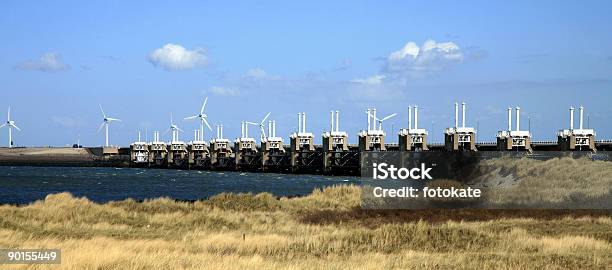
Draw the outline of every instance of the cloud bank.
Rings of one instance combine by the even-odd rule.
[[[69,66],[62,62],[61,58],[58,54],[54,53],[46,53],[37,60],[35,61],[28,61],[18,64],[17,68],[25,70],[29,70],[47,72],[56,72],[68,70]]]
[[[355,83],[369,85],[380,85],[386,77],[385,75],[374,75],[373,76],[366,78],[364,78],[354,79],[349,82]]]

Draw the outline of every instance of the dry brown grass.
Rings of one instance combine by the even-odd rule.
[[[486,160],[480,163],[479,170],[473,174],[480,176],[470,184],[483,185],[493,188],[487,195],[491,205],[495,207],[510,207],[521,208],[527,206],[531,208],[554,208],[565,209],[569,208],[600,209],[608,209],[612,204],[612,161],[594,161],[587,158],[576,159],[566,157],[543,160],[539,160],[528,158],[515,159],[505,158]]]
[[[339,186],[316,191],[309,196],[298,198],[275,198],[269,194],[221,194],[208,200],[186,203],[163,198],[139,202],[131,200],[100,204],[65,193],[50,195],[44,200],[25,206],[0,206],[0,247],[21,248],[60,248],[62,252],[62,269],[275,269],[475,269],[558,269],[571,268],[604,269],[612,263],[612,217],[610,211],[554,211],[536,210],[524,211],[490,210],[359,210],[360,188],[353,186]],[[45,269],[58,267],[41,265],[9,265],[2,269]]]

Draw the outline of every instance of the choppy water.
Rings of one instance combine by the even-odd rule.
[[[224,192],[269,192],[278,196],[287,196],[304,195],[312,192],[316,188],[340,184],[357,183],[358,177],[338,177],[311,175],[268,174],[258,173],[226,172],[128,168],[56,167],[16,167],[0,166],[0,204],[21,204],[43,199],[49,194],[63,192],[69,192],[78,197],[85,197],[97,202],[103,202],[131,198],[139,200],[164,196],[181,200],[193,200],[200,199]]]

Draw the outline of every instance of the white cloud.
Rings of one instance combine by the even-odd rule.
[[[409,57],[413,59],[417,58],[419,53],[420,49],[414,42],[408,42],[403,48],[397,51],[391,53],[388,58],[391,61],[398,61],[403,59],[407,57]]]
[[[192,50],[188,50],[180,45],[168,43],[161,48],[159,48],[150,53],[148,60],[154,65],[162,68],[166,70],[185,70],[190,69],[207,64],[207,57],[205,54],[205,50],[201,48],[196,48]]]
[[[208,92],[211,93],[224,96],[237,96],[239,95],[239,91],[237,89],[231,88],[227,88],[218,86],[214,86],[210,88]]]
[[[463,61],[464,55],[460,47],[452,42],[448,42],[438,43],[433,40],[427,40],[420,48],[415,42],[408,42],[404,47],[397,51],[391,53],[386,60],[385,71],[391,73],[411,74],[427,72],[438,71],[450,65]]]
[[[406,43],[402,48],[389,54],[384,60],[384,64],[379,74],[364,78],[353,79],[351,82],[367,85],[380,85],[390,83],[398,83],[404,86],[409,78],[418,77],[423,75],[441,71],[450,66],[461,62],[466,58],[465,53],[459,46],[452,42],[445,42],[439,43],[433,40],[428,40],[419,47],[416,43],[411,41]],[[487,53],[478,48],[478,55],[484,57]],[[468,56],[470,56],[470,52],[467,52]]]
[[[47,53],[42,56],[36,61],[27,61],[19,64],[17,67],[22,69],[29,70],[33,70],[47,72],[54,72],[67,70],[70,67],[61,61],[61,57],[55,53]]]
[[[374,75],[372,76],[367,78],[359,79],[354,79],[350,81],[350,82],[368,85],[380,85],[386,77],[385,75]]]

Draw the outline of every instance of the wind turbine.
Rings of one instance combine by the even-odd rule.
[[[171,131],[172,131],[172,142],[178,141],[178,132],[185,132],[177,126],[173,121],[173,115],[174,114],[170,113],[170,118],[171,120],[169,129],[164,133],[166,134]]]
[[[212,129],[207,120],[207,114],[204,114],[204,109],[208,98],[206,97],[199,113],[199,114],[184,118],[186,120],[194,119],[199,118],[200,120],[200,132],[201,140],[204,140],[204,125],[206,125],[211,132],[212,130]]]
[[[397,114],[398,113],[394,113],[385,117],[381,119],[378,118],[374,115],[373,115],[368,111],[369,116],[373,118],[373,119],[379,123],[379,125],[378,130],[382,130],[382,123],[387,120],[391,118],[396,116]],[[376,129],[376,125],[374,125],[375,130]]]
[[[260,138],[262,141],[265,137],[266,139],[265,128],[264,130],[265,125],[264,124],[268,117],[270,116],[271,112],[269,112],[263,119],[260,123],[256,123],[247,121],[244,122],[247,124],[249,124],[259,126],[260,130]]]
[[[0,128],[7,127],[8,129],[9,138],[9,142],[8,147],[11,148],[12,148],[13,143],[12,138],[12,128],[14,128],[18,130],[19,131],[21,131],[21,129],[15,125],[15,121],[11,120],[10,117],[10,105],[8,109],[7,120],[5,124],[0,125]]]
[[[99,127],[97,132],[99,133],[104,126],[105,130],[105,146],[107,147],[109,146],[109,142],[108,133],[110,123],[116,121],[122,121],[119,119],[108,117],[107,117],[100,103],[99,105],[100,109],[104,118],[103,117],[103,121]]]

